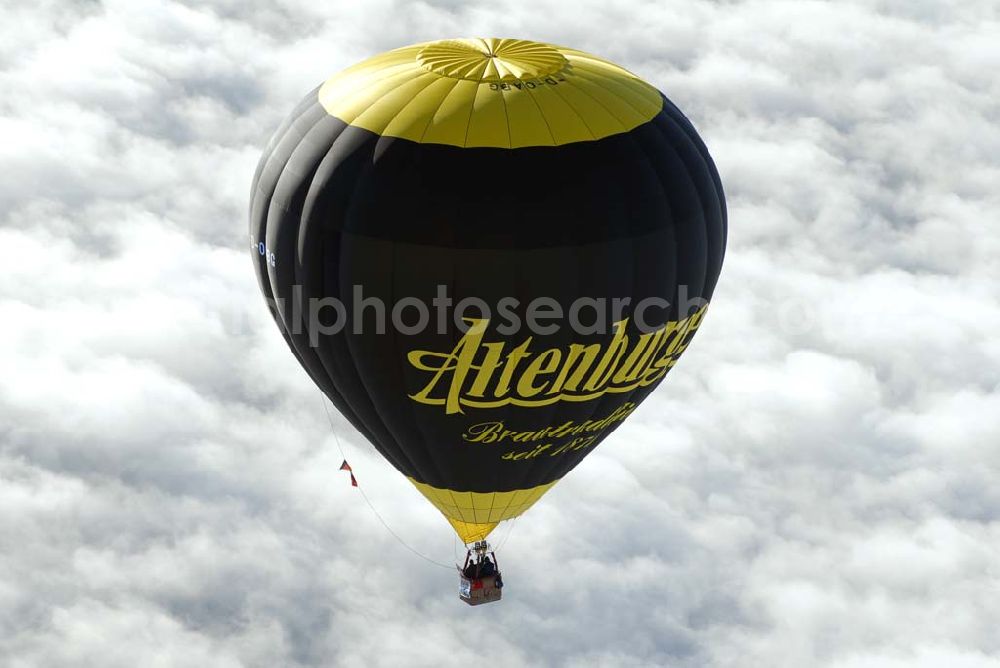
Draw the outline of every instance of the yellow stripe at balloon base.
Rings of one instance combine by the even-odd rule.
[[[497,522],[485,523],[470,523],[448,517],[445,517],[465,544],[469,544],[479,541],[485,540],[487,537],[498,524]]]
[[[558,480],[530,488],[498,492],[477,492],[452,490],[434,487],[408,476],[409,481],[446,517],[464,543],[470,543],[485,539],[498,523],[521,515],[543,496]]]

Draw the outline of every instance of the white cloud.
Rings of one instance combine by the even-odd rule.
[[[526,665],[827,666],[838,668],[1000,665],[999,474],[1000,275],[998,82],[1000,18],[990,2],[658,2],[366,3],[143,2],[12,3],[0,29],[0,409],[0,655],[9,666],[271,666]],[[571,45],[616,59],[662,88],[696,122],[721,170],[730,204],[730,246],[722,281],[703,332],[666,383],[614,436],[515,526],[500,555],[508,587],[502,604],[471,611],[456,600],[454,574],[411,555],[389,535],[337,469],[341,456],[316,391],[292,359],[261,305],[244,246],[249,179],[266,136],[302,95],[330,73],[370,54],[407,43],[463,34],[522,36]],[[416,549],[442,563],[455,558],[449,529],[417,492],[335,417],[353,465],[376,510]]]

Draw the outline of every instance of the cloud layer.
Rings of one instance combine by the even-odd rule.
[[[0,655],[8,666],[428,666],[487,661],[510,666],[680,666],[983,667],[1000,665],[1000,490],[1000,227],[1000,80],[1000,16],[991,2],[528,2],[348,3],[120,2],[9,2],[0,29],[0,421]],[[422,40],[465,35],[506,35],[567,44],[617,60],[659,87],[693,119],[715,156],[730,200],[730,246],[711,316],[675,373],[612,438],[511,529],[500,555],[508,587],[503,604],[470,610],[455,599],[455,574],[406,552],[337,471],[341,454],[317,391],[298,367],[263,310],[244,246],[249,181],[264,141],[302,95],[334,71],[378,51]],[[453,562],[455,547],[444,520],[336,416],[335,429],[374,508],[408,544],[437,562]]]

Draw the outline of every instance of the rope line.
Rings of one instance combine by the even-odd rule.
[[[428,557],[406,543],[388,524],[381,515],[375,508],[367,496],[363,488],[358,484],[357,488],[369,508],[386,530],[404,547],[412,553],[424,560],[430,563],[446,569],[453,572],[454,566],[448,565]],[[346,462],[346,456],[338,435],[337,430],[327,404],[327,398],[321,391],[321,397],[323,404],[324,410],[326,414],[339,451]]]
[[[520,516],[519,515],[512,518],[508,521],[509,525],[508,530],[505,536],[496,547],[495,551],[500,551],[512,535],[515,525]]]

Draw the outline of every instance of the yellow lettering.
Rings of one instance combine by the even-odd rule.
[[[614,336],[604,355],[588,381],[584,386],[585,390],[593,392],[604,386],[611,378],[614,373],[615,367],[623,354],[628,344],[628,338],[625,331],[628,320],[624,319],[614,324]],[[607,369],[607,377],[603,376]]]
[[[417,369],[436,372],[424,389],[409,397],[416,401],[429,404],[445,404],[447,413],[463,413],[460,402],[461,389],[489,321],[485,319],[465,319],[471,326],[449,355],[419,351],[411,351],[408,355],[409,363]],[[451,371],[451,379],[446,398],[438,399],[430,396],[440,380],[445,377]],[[437,368],[423,361],[426,357],[444,359]]]
[[[503,429],[503,422],[495,421],[497,422],[488,422],[476,424],[469,427],[462,436],[463,439],[470,442],[477,442],[490,443],[498,439],[497,432]]]
[[[528,366],[522,374],[517,384],[517,393],[523,397],[531,397],[541,393],[549,384],[548,380],[537,387],[532,382],[540,375],[551,373],[558,367],[561,356],[561,352],[557,349],[549,349],[537,356]]]
[[[612,338],[605,343],[582,344],[572,343],[565,349],[553,348],[535,352],[530,351],[532,336],[508,351],[504,342],[483,342],[489,320],[467,318],[470,327],[450,352],[410,351],[406,357],[413,368],[431,373],[422,389],[408,396],[415,401],[430,405],[443,405],[447,414],[464,413],[463,407],[494,408],[512,404],[519,406],[546,406],[562,400],[587,401],[609,393],[624,393],[656,383],[667,373],[687,347],[703,319],[707,307],[703,306],[688,318],[667,323],[658,330],[641,334],[634,341],[626,334],[628,318],[615,322]],[[526,435],[516,435],[490,423],[470,427],[463,438],[471,442],[494,443],[510,437],[518,443],[576,432],[587,427],[562,425]]]
[[[488,387],[489,382],[493,374],[501,365],[500,357],[504,347],[504,343],[486,343],[482,345],[486,350],[486,354],[485,358],[481,364],[473,367],[478,369],[475,379],[468,393],[470,396],[483,397]]]

